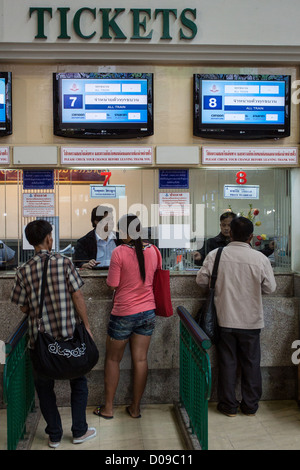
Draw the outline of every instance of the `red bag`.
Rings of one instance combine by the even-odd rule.
[[[158,261],[158,267],[154,275],[153,285],[153,289],[156,306],[156,315],[164,317],[169,317],[173,315],[173,309],[171,301],[170,284],[170,274],[168,270],[163,270],[162,267],[161,258],[159,255],[159,250],[153,245],[154,249],[156,250]]]

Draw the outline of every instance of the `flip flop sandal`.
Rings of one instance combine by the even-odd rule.
[[[113,416],[110,416],[102,414],[101,409],[104,407],[102,406],[98,406],[98,408],[97,406],[93,412],[93,414],[94,414],[105,419],[113,419]]]
[[[140,418],[141,418],[141,414],[140,414],[137,416],[133,416],[130,411],[130,407],[128,405],[126,408],[126,412],[128,413],[130,417],[135,419]]]

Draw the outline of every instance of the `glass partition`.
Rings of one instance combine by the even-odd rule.
[[[264,252],[269,258],[275,270],[290,270],[291,253],[290,230],[291,225],[290,192],[290,169],[188,169],[177,187],[167,187],[161,183],[161,170],[156,169],[126,168],[110,168],[111,175],[107,187],[116,189],[115,197],[105,198],[97,196],[97,189],[103,186],[105,177],[101,174],[108,169],[75,169],[53,170],[53,186],[35,189],[34,185],[28,189],[24,184],[24,172],[20,170],[1,170],[0,189],[0,269],[12,268],[21,264],[32,256],[33,250],[27,243],[22,231],[28,222],[37,218],[46,218],[54,227],[54,249],[73,259],[77,241],[93,230],[91,215],[93,208],[101,204],[111,207],[114,222],[112,231],[117,232],[117,221],[125,213],[134,213],[140,217],[143,228],[143,238],[155,243],[161,250],[164,268],[174,271],[187,271],[199,269],[199,262],[195,262],[195,254],[208,245],[206,241],[220,234],[220,217],[224,212],[229,211],[252,218],[255,226],[253,248]]]
[[[258,169],[254,170],[246,168],[242,172],[238,170],[206,170],[206,203],[204,216],[205,232],[206,238],[215,237],[220,231],[220,225],[219,216],[230,209],[235,213],[250,218],[254,224],[253,248],[261,251],[268,256],[275,269],[290,269],[291,261],[290,233],[291,221],[290,169]]]

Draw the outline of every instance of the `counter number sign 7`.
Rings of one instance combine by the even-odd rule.
[[[106,186],[111,176],[111,172],[109,171],[105,172],[101,172],[101,175],[106,176],[105,180],[104,181],[103,186]]]

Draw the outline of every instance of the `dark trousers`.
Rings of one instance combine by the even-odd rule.
[[[63,432],[61,420],[56,401],[56,397],[54,389],[55,381],[38,375],[34,371],[34,378],[35,386],[39,399],[41,412],[47,424],[45,431],[52,442],[58,442],[61,440]],[[74,439],[82,436],[87,432],[88,426],[86,420],[86,410],[88,394],[87,380],[86,377],[81,377],[76,379],[70,380],[71,394],[72,432]]]
[[[220,405],[228,412],[235,413],[239,404],[236,398],[236,386],[238,365],[240,365],[241,373],[241,392],[242,400],[240,405],[242,410],[246,413],[255,413],[258,408],[258,403],[261,397],[262,391],[262,383],[260,365],[260,360],[261,356],[260,349],[260,330],[243,330],[224,328],[220,328],[220,340],[217,346],[218,354],[218,366],[219,370],[218,379],[218,400]]]

